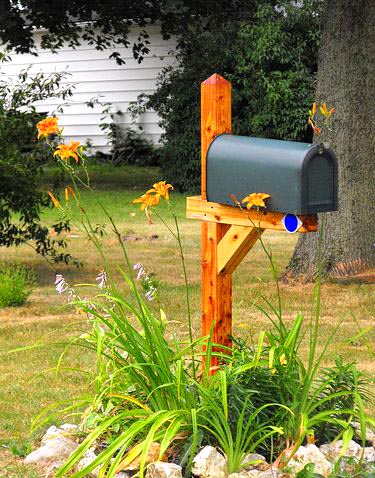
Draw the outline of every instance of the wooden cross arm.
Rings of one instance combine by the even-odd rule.
[[[202,221],[233,225],[255,227],[261,229],[268,229],[286,231],[282,221],[285,214],[273,212],[252,210],[248,211],[241,210],[240,208],[207,201],[203,200],[201,196],[195,196],[191,197],[187,197],[187,219],[196,219]],[[304,233],[313,232],[318,230],[318,222],[317,215],[314,214],[310,215],[299,215],[302,224],[298,230],[299,233]]]
[[[264,230],[253,227],[232,225],[217,245],[217,270],[219,274],[232,274],[255,244]]]

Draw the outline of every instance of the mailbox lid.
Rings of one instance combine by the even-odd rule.
[[[299,214],[306,214],[337,209],[337,191],[335,187],[337,180],[337,169],[336,160],[332,151],[319,145],[313,145],[306,143],[239,136],[224,133],[213,140],[207,154],[207,200],[230,205],[234,205],[231,195],[235,195],[238,200],[253,192],[264,192],[272,195],[267,204],[268,209],[272,211]],[[320,195],[324,196],[324,205],[320,203]]]

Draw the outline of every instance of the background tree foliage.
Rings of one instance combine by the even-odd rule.
[[[244,12],[250,10],[257,0],[233,0],[229,1],[201,0],[134,0],[125,2],[117,0],[51,0],[44,2],[37,0],[0,0],[0,39],[4,44],[18,53],[37,52],[33,35],[35,28],[45,30],[41,32],[42,48],[57,50],[66,44],[72,47],[78,47],[83,40],[101,50],[109,48],[114,49],[118,46],[132,47],[134,56],[140,61],[149,51],[148,33],[145,27],[156,22],[160,23],[162,35],[167,38],[172,34],[178,35],[187,30],[191,24],[201,23],[203,17],[209,24],[212,14],[223,19],[237,17]],[[131,46],[128,38],[129,30],[133,24],[141,27],[138,37]],[[113,51],[111,57],[122,63],[119,52]]]
[[[66,245],[64,240],[50,238],[49,228],[41,224],[40,217],[42,209],[46,207],[52,207],[50,199],[45,191],[41,191],[40,184],[43,168],[49,158],[48,152],[43,144],[36,141],[36,124],[42,117],[35,111],[34,102],[47,97],[52,97],[64,99],[70,95],[72,90],[68,87],[62,88],[61,83],[62,75],[57,73],[50,75],[37,74],[33,78],[29,78],[27,69],[11,82],[0,79],[0,246],[8,246],[26,243],[33,247],[38,253],[51,258],[57,262],[70,262],[73,258],[63,250]],[[67,222],[60,222],[51,226],[56,233],[70,230]]]
[[[320,19],[318,13],[321,7],[321,1],[305,2],[303,6],[296,7],[293,2],[286,2],[277,8],[270,1],[259,2],[236,19],[213,15],[209,21],[192,25],[178,37],[178,59],[180,68],[167,67],[161,75],[156,93],[151,96],[142,98],[142,106],[155,109],[161,117],[161,125],[164,129],[161,163],[166,178],[183,191],[198,190],[200,176],[200,83],[215,72],[231,81],[233,89],[233,131],[237,134],[301,141],[312,141],[312,135],[306,124],[308,109],[314,99],[314,85],[320,34]]]

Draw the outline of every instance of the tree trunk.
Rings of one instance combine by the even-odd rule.
[[[317,102],[326,101],[329,107],[333,106],[337,109],[332,119],[332,131],[326,131],[314,139],[320,142],[328,142],[336,153],[339,166],[339,211],[326,214],[326,225],[324,235],[322,263],[324,276],[351,276],[375,267],[375,71],[375,0],[326,0],[326,14],[323,18],[324,30],[319,56],[317,91]],[[317,266],[317,255],[318,233],[301,235],[286,272],[286,277],[304,276],[310,280],[314,277]]]

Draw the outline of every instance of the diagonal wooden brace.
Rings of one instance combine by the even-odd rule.
[[[260,237],[264,230],[255,227],[247,226],[242,226],[232,225],[217,245],[217,274],[232,274],[237,267],[255,244],[258,238]]]

